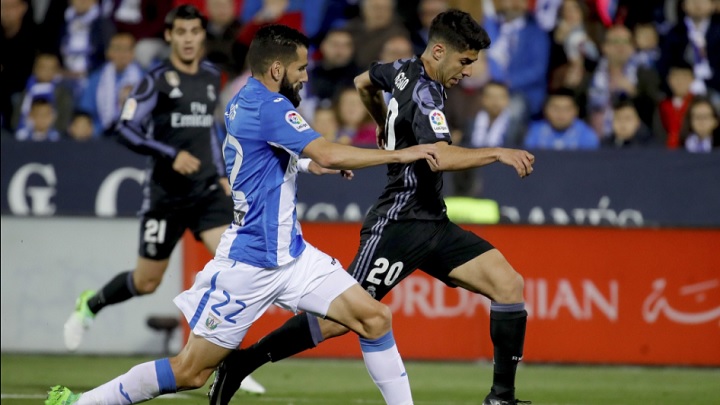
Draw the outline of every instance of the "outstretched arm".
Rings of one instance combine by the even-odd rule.
[[[438,163],[435,155],[437,147],[432,144],[418,145],[400,150],[390,151],[359,148],[330,142],[320,136],[312,141],[303,149],[303,153],[321,166],[328,169],[355,169],[392,163],[410,163],[419,160],[426,160],[432,169],[437,169]]]
[[[514,167],[518,174],[522,178],[531,174],[533,170],[534,156],[528,152],[524,150],[504,148],[467,148],[454,146],[450,145],[446,142],[436,142],[437,148],[438,164],[437,168],[430,168],[437,171],[444,171],[461,170],[485,166],[498,161],[507,165]]]

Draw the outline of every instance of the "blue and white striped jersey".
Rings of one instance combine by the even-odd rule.
[[[296,213],[296,195],[297,159],[307,144],[321,136],[308,125],[286,97],[271,91],[253,77],[248,82],[228,104],[225,114],[227,133],[223,147],[226,170],[233,191],[234,211],[233,223],[223,235],[216,255],[259,267],[270,268],[281,266],[291,261],[302,253],[305,247]]]

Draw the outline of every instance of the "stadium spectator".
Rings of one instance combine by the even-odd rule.
[[[64,131],[70,120],[73,109],[74,101],[72,92],[63,84],[59,59],[56,55],[43,53],[37,55],[33,68],[33,73],[28,80],[26,87],[14,106],[12,125],[17,130],[25,128],[31,108],[32,101],[38,98],[43,98],[52,104],[56,113],[55,128],[59,131]]]
[[[256,19],[265,19],[268,23],[274,18],[282,18],[275,21],[293,27],[298,27],[307,35],[312,38],[317,36],[321,29],[325,15],[329,12],[334,15],[335,2],[346,6],[346,0],[311,0],[313,1],[301,0],[234,0],[241,4],[240,11],[240,20],[244,25]],[[253,33],[258,29],[253,29]]]
[[[653,122],[653,131],[663,140],[667,148],[674,149],[681,147],[681,139],[680,134],[687,110],[694,96],[691,90],[691,86],[694,80],[693,67],[683,60],[679,60],[670,69],[667,77],[667,81],[670,92],[668,96],[661,100],[658,106]]]
[[[140,82],[144,73],[141,67],[134,59],[135,40],[130,33],[117,33],[112,38],[106,52],[107,62],[91,74],[86,87],[80,99],[78,108],[90,114],[93,119],[93,125],[96,131],[95,136],[99,136],[104,133],[112,131],[126,98],[132,88]]]
[[[602,144],[603,148],[622,149],[627,149],[657,145],[656,139],[650,131],[647,126],[643,124],[632,101],[628,99],[617,102],[613,107],[613,113],[612,134],[607,138],[603,139]]]
[[[421,27],[411,33],[411,37],[413,48],[412,54],[416,55],[421,55],[427,45],[430,25],[435,16],[448,9],[448,0],[421,0],[418,7],[418,16]]]
[[[634,42],[636,47],[636,52],[635,57],[637,61],[638,65],[653,69],[657,69],[661,54],[659,43],[659,35],[653,24],[649,23],[639,23],[634,26],[633,31]]]
[[[494,80],[504,81],[508,86],[512,94],[511,111],[512,119],[526,121],[530,115],[536,115],[540,113],[546,96],[548,60],[550,49],[548,34],[539,27],[532,15],[528,13],[528,0],[508,0],[497,3],[498,18],[485,18],[485,26],[493,42],[487,53],[489,59],[499,67],[500,76],[493,76]]]
[[[50,141],[56,141],[60,140],[60,132],[54,128],[56,113],[52,104],[49,100],[42,98],[37,98],[32,101],[27,125],[16,132],[16,139],[19,141],[31,141],[35,142]]]
[[[633,57],[635,51],[630,30],[626,26],[616,25],[607,30],[602,47],[603,56],[592,77],[588,97],[588,112],[591,125],[595,131],[602,137],[608,137],[612,131],[612,102],[620,97],[634,98],[641,120],[650,126],[659,97],[659,77],[656,71],[639,65]]]
[[[339,128],[337,138],[337,142],[345,144],[351,144],[355,146],[372,147],[376,145],[376,127],[370,115],[365,108],[360,96],[354,87],[347,87],[338,92],[335,104]]]
[[[697,97],[691,104],[688,111],[683,132],[683,142],[686,150],[690,152],[708,152],[720,149],[720,116],[710,101],[706,98]]]
[[[582,66],[584,61],[596,62],[600,56],[597,47],[588,34],[585,27],[585,23],[588,18],[588,10],[585,2],[581,0],[564,0],[559,11],[559,16],[557,24],[555,28],[552,32],[552,38],[550,54],[550,64],[549,68],[552,72],[559,67],[568,63],[575,64]]]
[[[303,30],[303,14],[301,10],[297,8],[290,8],[291,4],[290,0],[260,0],[250,1],[246,0],[243,5],[243,10],[241,14],[241,21],[243,25],[237,36],[238,45],[247,48],[250,44],[257,31],[262,27],[269,24],[280,24],[288,26],[298,30]]]
[[[13,97],[22,92],[32,71],[37,45],[36,27],[32,17],[28,12],[29,8],[27,0],[0,0],[0,19],[2,27],[2,52],[0,52],[0,63],[2,67],[2,84],[0,106],[0,120],[3,128],[10,130],[13,111]]]
[[[346,27],[351,34],[355,45],[354,60],[355,64],[362,69],[366,69],[374,62],[378,61],[384,43],[390,38],[400,35],[405,36],[409,38],[409,33],[396,16],[394,12],[394,0],[364,0],[361,4],[361,16],[355,18],[348,23]]]
[[[509,100],[509,91],[506,85],[499,82],[489,82],[482,90],[480,98],[481,109],[470,122],[470,127],[466,132],[469,136],[463,138],[462,145],[470,147],[489,147],[516,146],[517,140],[511,140],[506,137],[509,123],[509,114],[508,110]]]
[[[237,11],[235,8],[235,0],[207,0],[208,20],[206,43],[206,55],[207,59],[214,63],[222,69],[224,73],[234,78],[242,69],[246,55],[245,48],[240,46],[235,40],[242,26],[237,16]]]
[[[401,59],[411,58],[414,54],[412,42],[404,35],[398,35],[388,39],[383,46],[380,54],[379,61],[383,63],[387,63]]]
[[[330,100],[325,100],[317,106],[313,115],[313,128],[325,138],[329,141],[342,143],[337,138],[339,127],[338,118],[337,120],[336,112],[331,103]],[[350,140],[346,140],[346,145]]]
[[[320,46],[321,59],[311,67],[309,74],[310,78],[307,87],[309,96],[322,100],[332,98],[338,88],[352,86],[354,77],[359,73],[359,68],[354,64],[353,60],[354,46],[352,37],[349,31],[342,29],[333,29],[327,33]]]
[[[110,0],[111,5],[110,15],[118,31],[131,33],[136,40],[135,53],[135,58],[144,69],[149,68],[152,64],[165,58],[169,55],[169,50],[163,36],[164,30],[164,17],[172,9],[172,0]]]
[[[712,0],[686,0],[681,3],[686,16],[675,25],[667,35],[662,46],[662,61],[661,66],[666,74],[674,61],[685,60],[693,66],[695,77],[693,88],[693,94],[704,94],[703,89],[720,89],[720,14],[713,15],[715,10]]]
[[[88,74],[100,66],[105,62],[105,51],[115,30],[113,22],[101,16],[101,10],[97,0],[71,0],[69,6],[65,12],[65,31],[61,40],[61,50],[62,62],[65,69],[65,75],[72,83],[75,94],[79,96],[83,91]]]
[[[578,118],[578,107],[575,101],[573,91],[566,89],[561,89],[549,95],[544,109],[545,119],[532,123],[524,142],[525,147],[531,149],[570,150],[590,150],[599,148],[599,138],[590,126]]]
[[[71,120],[66,133],[67,138],[82,142],[93,139],[96,131],[91,115],[82,111],[76,111]]]

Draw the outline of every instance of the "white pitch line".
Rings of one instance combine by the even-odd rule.
[[[30,400],[39,399],[46,399],[48,395],[34,394],[24,394],[2,393],[0,395],[0,399],[19,399],[23,400],[26,399]],[[159,399],[189,399],[193,397],[186,394],[179,393],[172,394],[164,395],[157,398]]]

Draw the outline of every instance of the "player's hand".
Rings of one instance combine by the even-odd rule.
[[[172,168],[179,173],[183,175],[189,175],[196,172],[200,169],[201,161],[188,152],[184,150],[180,150],[177,154],[173,163]]]
[[[507,165],[514,167],[521,178],[523,178],[529,175],[533,172],[533,165],[535,160],[534,156],[525,150],[509,149],[504,148],[500,150],[499,161]]]
[[[421,145],[417,145],[396,151],[400,153],[400,163],[410,163],[419,160],[426,160],[433,171],[439,170],[439,164],[437,154],[437,148],[435,144],[425,144]]]
[[[232,192],[232,190],[227,177],[222,177],[218,180],[226,196],[231,196]]]
[[[328,169],[321,166],[315,162],[311,161],[308,167],[308,171],[316,175],[335,174],[340,174],[346,179],[350,180],[354,177],[354,173],[350,170],[344,170]]]
[[[385,128],[381,126],[377,126],[376,129],[376,143],[379,149],[385,149]]]

